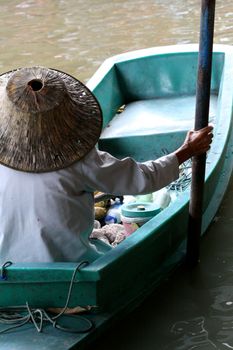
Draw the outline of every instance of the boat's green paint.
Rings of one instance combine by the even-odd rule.
[[[117,247],[108,251],[101,257],[82,269],[76,276],[70,306],[83,305],[98,305],[96,315],[90,316],[95,319],[96,329],[88,334],[77,336],[72,344],[78,343],[80,347],[95,336],[110,320],[125,312],[151,292],[155,286],[184,258],[188,220],[189,189],[186,189],[177,200],[130,236]],[[119,107],[133,101],[158,98],[178,97],[195,95],[198,45],[178,45],[167,47],[160,47],[132,52],[107,59],[88,83],[88,87],[94,92],[102,108],[104,117],[104,127],[112,119]],[[216,44],[213,56],[211,94],[218,95],[217,110],[213,143],[207,159],[203,213],[202,233],[204,233],[214,217],[227,187],[233,166],[233,142],[232,119],[233,87],[232,81],[233,73],[233,47]],[[21,305],[28,301],[30,305],[39,307],[64,306],[70,282],[76,263],[53,263],[51,264],[14,264],[6,270],[6,280],[0,281],[0,306]],[[100,140],[99,147],[110,151],[118,156],[134,155],[137,160],[145,160],[153,156],[158,157],[165,145],[169,152],[179,146],[183,140],[186,130],[182,130],[178,132],[158,133],[150,135],[124,137]],[[15,338],[2,335],[0,339],[7,345],[2,349],[7,349],[10,339],[14,342]],[[20,331],[17,331],[17,339],[21,339]],[[30,349],[24,341],[24,349]],[[71,349],[70,342],[66,348]],[[15,345],[14,349],[22,349]],[[31,329],[28,333],[32,337]]]
[[[198,53],[191,52],[187,51],[162,53],[155,56],[156,50],[142,50],[137,56],[130,53],[123,54],[113,58],[108,59],[93,78],[89,81],[88,86],[92,89],[100,103],[102,108],[104,119],[104,127],[108,123],[121,105],[132,101],[173,96],[194,95],[196,91],[196,78]],[[220,52],[214,55],[213,60],[213,64],[211,88],[212,92],[218,92],[224,60],[224,54]]]

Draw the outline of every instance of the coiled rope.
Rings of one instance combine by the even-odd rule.
[[[93,324],[91,320],[79,315],[64,315],[64,314],[68,307],[74,283],[75,278],[77,273],[83,265],[88,265],[88,261],[83,261],[74,269],[70,283],[66,301],[65,305],[59,314],[55,316],[50,316],[44,309],[40,308],[31,308],[26,301],[26,305],[18,306],[0,307],[0,323],[10,325],[12,325],[0,331],[0,334],[6,333],[22,326],[28,323],[33,323],[35,327],[38,332],[42,332],[45,322],[51,324],[55,328],[66,332],[77,333],[85,333],[89,331],[93,328]],[[67,327],[62,325],[58,323],[62,316],[70,319],[73,323],[78,320],[85,324],[81,329],[74,327]],[[7,266],[10,266],[8,261]],[[3,267],[6,267],[6,262]],[[2,277],[4,274],[2,271]]]

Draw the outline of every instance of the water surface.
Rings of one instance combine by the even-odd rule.
[[[194,0],[87,0],[29,0],[21,1],[17,0],[5,1],[1,0],[0,5],[0,73],[21,66],[42,65],[57,68],[74,75],[85,83],[90,78],[102,62],[109,56],[133,50],[156,46],[184,43],[198,43],[199,30],[200,1]],[[233,39],[233,4],[231,0],[219,0],[216,9],[215,42],[220,43],[231,44]]]

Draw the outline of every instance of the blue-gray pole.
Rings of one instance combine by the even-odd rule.
[[[209,115],[210,88],[211,84],[212,53],[213,49],[214,24],[215,6],[215,0],[202,0],[201,13],[199,50],[198,61],[197,86],[196,87],[196,101],[195,122],[194,129],[198,130],[208,125]],[[199,254],[202,219],[202,208],[204,187],[206,154],[199,156],[193,157],[192,166],[192,174],[191,193],[189,209],[189,218],[187,244],[187,253],[186,258],[188,264],[192,266],[196,265],[199,260]]]

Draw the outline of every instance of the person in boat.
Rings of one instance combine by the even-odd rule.
[[[98,102],[89,89],[78,80],[63,72],[42,67],[20,68],[0,75],[0,197],[0,262],[30,262],[79,261],[87,256],[92,261],[100,255],[88,238],[93,229],[94,217],[94,190],[115,195],[144,194],[157,191],[179,177],[179,165],[191,157],[209,150],[213,135],[211,125],[199,131],[189,131],[183,144],[177,150],[159,159],[140,163],[131,158],[118,159],[108,153],[98,150],[96,146],[102,127],[102,113]]]

